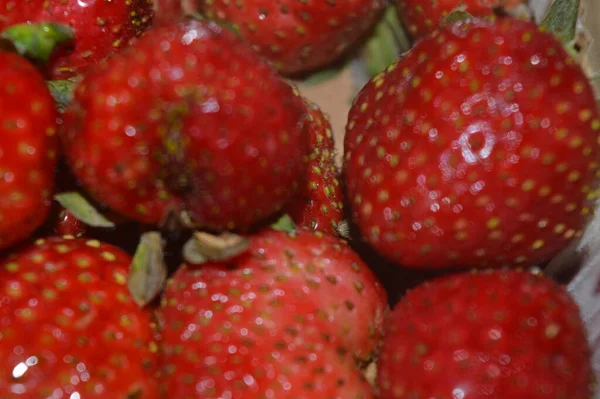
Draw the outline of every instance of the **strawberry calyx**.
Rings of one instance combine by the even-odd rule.
[[[47,85],[51,94],[55,101],[57,109],[61,114],[67,106],[72,102],[74,90],[77,83],[77,79],[69,79],[67,80],[55,80],[47,81]]]
[[[296,229],[296,225],[294,221],[290,215],[286,214],[282,216],[275,222],[269,226],[274,230],[289,233],[293,233]]]
[[[33,24],[27,23],[13,25],[1,32],[0,38],[11,42],[18,53],[32,60],[40,62],[44,64],[48,62],[53,51],[61,44],[74,40],[74,30],[67,25],[47,22]]]
[[[244,253],[249,249],[250,241],[245,237],[229,232],[224,232],[217,236],[209,233],[199,231],[194,233],[192,237],[184,244],[182,254],[186,262],[195,265],[202,264],[211,261],[219,262],[230,260]]]
[[[85,198],[79,192],[62,192],[54,196],[54,199],[65,209],[71,213],[74,217],[88,226],[100,228],[111,228],[115,227],[115,223],[104,216]]]
[[[167,278],[167,267],[164,261],[164,244],[160,232],[151,231],[142,234],[131,264],[128,280],[128,286],[131,296],[138,306],[144,307],[152,302],[163,289]]]

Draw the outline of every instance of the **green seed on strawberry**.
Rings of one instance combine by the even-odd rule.
[[[546,277],[510,270],[456,275],[427,282],[409,292],[391,313],[386,325],[386,332],[379,365],[378,381],[382,399],[411,398],[462,398],[466,399],[511,398],[546,399],[552,398],[587,399],[592,397],[592,372],[586,335],[578,308],[565,289]]]
[[[0,310],[0,353],[3,363],[0,373],[0,398],[26,397],[35,398],[65,397],[106,398],[159,398],[156,380],[156,347],[150,312],[139,308],[130,297],[127,287],[127,277],[131,257],[117,248],[94,240],[51,237],[39,240],[33,245],[11,255],[0,264],[0,296],[2,303]]]
[[[598,169],[600,120],[591,88],[583,72],[551,34],[541,32],[531,23],[506,18],[502,19],[461,21],[441,28],[417,43],[411,51],[366,85],[356,99],[350,112],[345,140],[345,177],[353,215],[366,241],[380,253],[394,262],[411,267],[472,267],[534,264],[550,259],[582,232],[597,196],[596,174]]]
[[[0,50],[0,81],[4,82],[0,90],[0,134],[2,138],[0,145],[0,250],[25,239],[44,223],[50,209],[53,186],[53,169],[56,163],[57,139],[56,115],[53,98],[48,90],[42,77],[29,62],[17,55]]]

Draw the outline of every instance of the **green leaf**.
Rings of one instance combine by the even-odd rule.
[[[546,15],[540,25],[541,30],[551,32],[566,46],[570,46],[574,41],[576,37],[576,29],[579,16],[580,0],[554,0]]]
[[[295,223],[291,217],[287,214],[281,216],[276,222],[271,225],[271,227],[274,230],[289,233],[295,231],[296,227]]]
[[[203,232],[197,232],[184,244],[182,256],[189,264],[201,264],[209,261],[213,261],[217,262],[229,260],[245,252],[250,247],[250,241],[246,238],[232,233],[226,232],[218,236]]]
[[[363,57],[368,74],[372,77],[383,71],[391,64],[398,59],[400,55],[407,51],[411,48],[411,43],[398,17],[395,6],[388,6],[381,20],[376,26],[373,34],[366,43],[363,49]]]
[[[73,29],[66,25],[54,23],[49,23],[43,22],[34,24],[26,23],[13,25],[4,30],[0,35],[1,38],[11,41],[20,54],[31,59],[47,63],[56,46],[62,43],[68,42],[74,40],[74,33]]]
[[[110,228],[115,227],[115,224],[100,213],[80,194],[76,192],[66,192],[57,194],[53,197],[58,203],[73,214],[73,216],[87,225],[94,227]]]
[[[167,277],[167,268],[164,261],[162,236],[157,232],[147,232],[142,235],[130,266],[130,273],[128,279],[128,287],[134,301],[141,307],[148,305],[163,290]]]
[[[74,89],[76,85],[76,80],[54,80],[52,81],[47,81],[48,87],[56,103],[57,110],[62,113],[67,106],[72,102]]]

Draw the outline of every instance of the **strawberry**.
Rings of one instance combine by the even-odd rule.
[[[295,194],[305,167],[304,158],[308,152],[308,140],[304,131],[306,110],[300,97],[273,69],[232,33],[213,23],[188,21],[174,24],[166,24],[149,31],[132,46],[91,71],[76,88],[72,105],[66,110],[64,139],[67,157],[75,174],[96,199],[134,220],[151,224],[172,224],[219,229],[243,229],[281,209]]]
[[[18,55],[0,50],[0,81],[4,82],[4,86],[0,91],[0,134],[2,138],[0,146],[0,223],[0,249],[5,248],[30,236],[46,219],[51,203],[50,197],[53,185],[53,171],[57,149],[56,134],[56,115],[53,99],[42,77],[32,65]]]
[[[587,399],[592,398],[589,350],[583,325],[577,306],[563,287],[544,277],[517,271],[496,271],[481,273],[467,273],[430,281],[409,292],[391,313],[386,325],[386,333],[380,359],[378,379],[382,399],[403,397],[428,398],[466,398],[470,399],[513,398],[543,399],[552,398]]]
[[[165,330],[161,336],[164,347],[162,391],[171,397],[248,399],[269,397],[284,398],[372,398],[370,388],[350,359],[346,358],[336,339],[324,326],[325,322],[315,317],[312,301],[305,299],[307,294],[299,290],[297,298],[292,291],[301,289],[301,284],[293,284],[272,272],[246,267],[232,271],[216,265],[206,265],[199,269],[184,267],[177,272],[167,287],[162,314]]]
[[[367,398],[369,391],[356,373],[352,353],[359,360],[367,360],[378,345],[384,313],[387,305],[386,294],[373,274],[347,245],[333,237],[300,229],[292,233],[272,230],[265,230],[250,237],[248,250],[226,261],[205,263],[201,267],[185,265],[177,271],[168,284],[160,312],[164,350],[163,369],[165,377],[163,389],[171,395],[184,397],[200,390],[196,397],[230,397],[234,398],[277,397],[303,398],[311,394],[320,397],[344,398],[356,391],[356,397]]]
[[[308,100],[305,100],[309,111],[309,121],[308,126],[310,141],[310,152],[306,169],[305,185],[299,196],[288,205],[285,210],[294,220],[299,225],[314,230],[319,230],[332,235],[338,235],[338,225],[344,220],[342,191],[335,159],[335,147],[334,138],[328,117],[324,115],[318,106]]]
[[[551,34],[541,32],[532,23],[507,18],[503,19],[460,21],[442,28],[416,44],[412,50],[365,86],[356,99],[350,112],[345,141],[345,159],[344,174],[353,217],[366,241],[388,259],[408,267],[475,267],[534,264],[550,259],[581,233],[597,193],[595,176],[598,170],[600,121],[591,88],[584,74]]]
[[[138,307],[128,294],[127,275],[131,258],[118,248],[92,240],[49,237],[38,241],[33,245],[9,256],[1,265],[0,293],[2,291],[2,306],[0,310],[0,355],[3,360],[3,366],[0,372],[0,398],[5,399],[18,397],[37,398],[81,397],[90,398],[120,398],[131,397],[158,398],[154,376],[155,368],[153,334],[149,312]]]
[[[432,1],[410,0],[396,0],[398,9],[398,14],[408,32],[412,37],[419,38],[432,32],[440,23],[440,22],[454,11],[463,11],[475,16],[489,16],[493,15],[495,10],[502,9],[507,10],[515,7],[527,1],[525,0],[438,0]]]
[[[207,17],[231,24],[260,54],[271,61],[281,72],[289,75],[308,71],[325,66],[336,60],[374,24],[386,4],[385,0],[365,0],[343,1],[336,0],[316,1],[283,0],[275,2],[259,0],[249,0],[234,2],[223,0],[195,0],[198,10]]]
[[[102,1],[58,0],[0,0],[0,32],[16,24],[43,22],[53,22],[68,25],[75,31],[75,41],[66,46],[62,47],[52,55],[47,71],[52,78],[65,79],[81,73],[126,46],[130,40],[139,35],[144,29],[148,27],[152,17],[152,0]]]

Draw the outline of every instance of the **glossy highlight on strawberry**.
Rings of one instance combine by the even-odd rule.
[[[136,221],[166,226],[182,225],[216,229],[244,229],[280,210],[296,194],[305,166],[304,159],[308,152],[308,140],[304,127],[307,117],[303,103],[296,91],[279,77],[275,70],[230,32],[213,23],[186,21],[156,27],[138,40],[134,45],[91,71],[77,87],[72,106],[67,110],[64,137],[67,158],[75,174],[96,199]]]
[[[53,169],[56,164],[57,136],[56,114],[53,99],[42,77],[29,62],[17,55],[0,50],[0,81],[4,83],[0,90],[0,135],[3,139],[0,143],[0,248],[4,249],[26,238],[44,223],[50,209],[53,186]]]
[[[76,239],[66,236],[40,239],[33,245],[11,255],[0,264],[0,317],[0,354],[3,364],[0,374],[0,398],[47,398],[51,397],[112,398],[140,397],[153,399],[158,397],[158,388],[155,381],[156,361],[150,312],[139,308],[130,297],[127,288],[127,276],[131,257],[119,249],[95,240]]]
[[[77,75],[128,45],[129,41],[143,32],[150,24],[152,17],[152,0],[122,0],[116,1],[92,0],[0,0],[0,31],[13,25],[23,23],[52,22],[66,24],[75,30],[75,38],[74,42],[61,47],[52,57],[48,66],[48,72],[51,77],[58,79],[64,79]]]
[[[600,130],[600,120],[590,85],[581,69],[565,52],[558,41],[531,23],[506,19],[462,21],[440,29],[416,44],[412,50],[365,86],[356,99],[350,113],[345,140],[345,177],[353,215],[365,240],[384,256],[402,265],[419,268],[509,266],[534,264],[550,259],[581,233],[598,193],[596,179],[600,151],[597,137]]]

